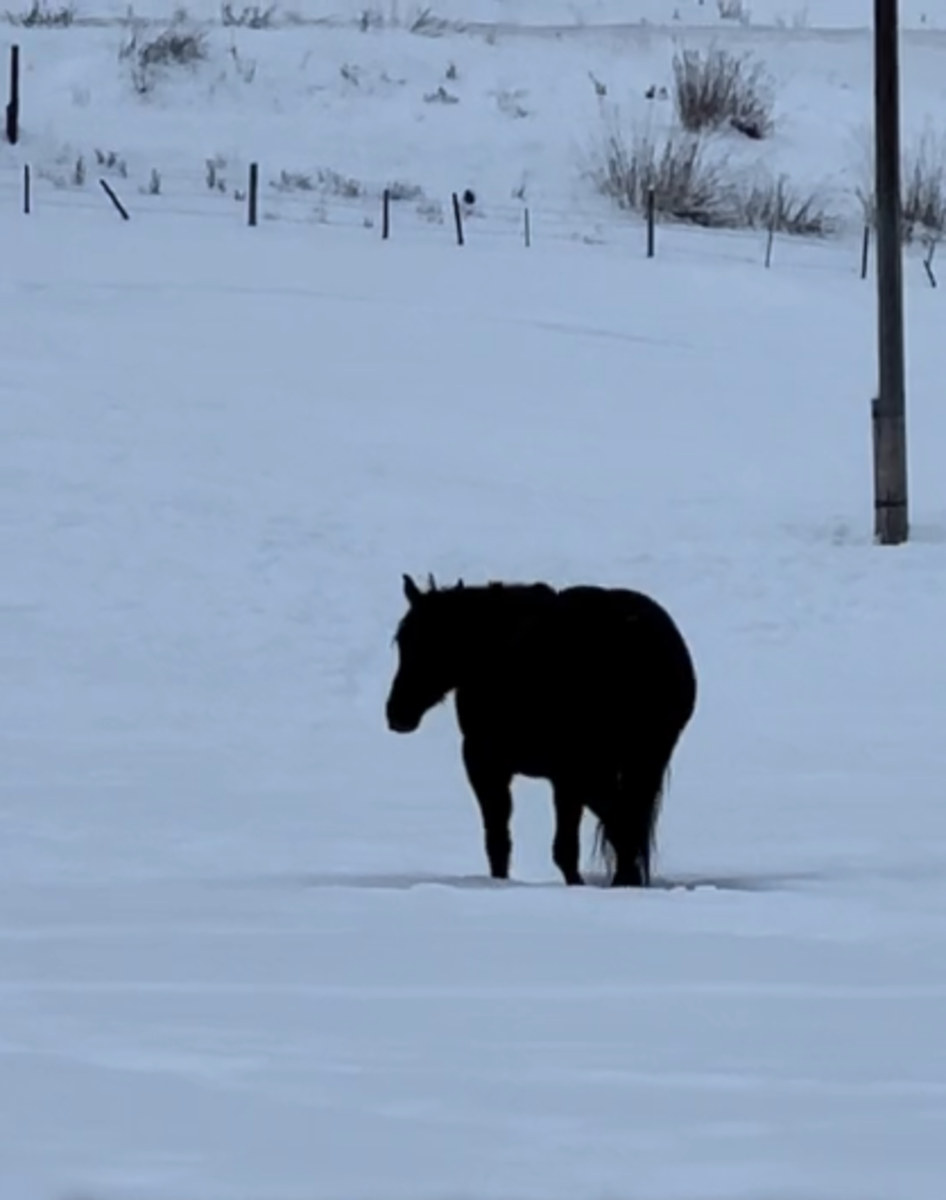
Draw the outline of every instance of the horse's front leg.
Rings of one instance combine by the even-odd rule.
[[[463,743],[463,760],[468,779],[481,809],[486,851],[492,877],[498,879],[508,879],[512,845],[510,831],[512,808],[511,784],[513,774],[498,762],[492,752],[466,737]]]
[[[560,871],[566,884],[578,887],[584,883],[579,867],[580,853],[580,830],[583,811],[583,805],[580,791],[561,780],[553,780],[553,791],[556,825],[552,851],[553,861]]]

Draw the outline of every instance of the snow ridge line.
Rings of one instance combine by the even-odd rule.
[[[712,23],[651,23],[647,22],[545,23],[489,22],[433,17],[430,25],[414,28],[408,23],[387,23],[382,27],[363,29],[360,17],[316,16],[289,13],[282,16],[274,14],[262,25],[216,17],[186,16],[186,23],[195,28],[243,30],[249,33],[283,32],[297,28],[336,30],[362,30],[366,36],[395,32],[433,40],[452,35],[553,38],[570,37],[638,37],[694,35],[711,37],[725,36],[727,41],[751,43],[761,40],[811,42],[863,41],[872,35],[868,26],[800,28],[770,24],[735,26]],[[14,13],[0,16],[0,24],[30,32],[66,32],[70,29],[137,28],[168,27],[176,19],[170,15],[74,15],[67,25],[52,28],[25,25]],[[900,32],[901,39],[927,44],[934,42],[946,43],[946,30],[904,27]]]
[[[645,996],[723,998],[740,997],[820,1003],[828,1001],[868,1003],[920,999],[936,1003],[946,999],[946,983],[910,984],[867,983],[759,982],[744,979],[714,982],[691,979],[672,981],[637,980],[617,983],[520,985],[510,982],[494,985],[392,985],[387,983],[343,984],[278,981],[182,981],[109,979],[55,981],[26,979],[0,980],[0,995],[219,995],[246,996],[279,995],[331,999],[378,1001],[441,1001],[445,999],[487,1001],[508,1004],[510,1000],[536,1000],[545,1003],[571,1003],[578,999],[615,999]]]

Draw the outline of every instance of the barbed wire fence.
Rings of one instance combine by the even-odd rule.
[[[325,167],[310,172],[281,168],[271,171],[258,162],[234,163],[215,156],[189,170],[151,168],[143,177],[116,153],[97,150],[91,155],[60,156],[37,164],[27,161],[19,142],[20,66],[19,45],[10,46],[9,100],[6,109],[6,140],[14,154],[0,160],[0,212],[24,214],[100,209],[108,201],[122,220],[185,217],[241,222],[251,228],[270,222],[362,229],[386,241],[401,236],[451,237],[460,247],[479,239],[517,244],[528,250],[538,243],[553,242],[606,246],[623,253],[659,257],[658,247],[665,243],[671,255],[743,262],[858,273],[862,280],[869,278],[872,232],[870,224],[861,225],[854,238],[797,236],[774,222],[764,230],[704,229],[679,221],[659,221],[653,186],[649,190],[641,213],[618,213],[605,198],[566,206],[531,201],[524,193],[506,201],[484,203],[468,189],[433,198],[420,187],[405,182],[365,183]],[[937,288],[934,260],[938,239],[908,248],[909,256],[920,263],[929,286]]]
[[[116,155],[98,152],[89,160],[82,156],[53,163],[0,162],[0,214],[34,215],[107,211],[110,203],[119,218],[160,223],[163,218],[188,217],[252,228],[271,223],[359,230],[381,242],[405,237],[447,240],[465,247],[483,240],[528,250],[549,242],[604,247],[624,255],[659,259],[662,254],[708,261],[735,261],[767,268],[818,269],[868,278],[870,257],[870,228],[850,238],[804,238],[769,230],[707,230],[659,220],[652,205],[641,215],[609,213],[605,204],[560,206],[521,199],[487,203],[465,189],[438,198],[409,183],[366,184],[325,168],[309,172],[281,169],[270,171],[258,163],[230,165],[213,157],[189,170],[150,171],[138,176]],[[930,285],[935,287],[934,245],[913,254]]]

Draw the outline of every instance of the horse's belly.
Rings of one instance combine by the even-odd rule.
[[[503,740],[506,760],[514,774],[537,779],[549,779],[568,771],[577,769],[587,773],[592,763],[600,767],[611,755],[607,739],[600,736],[601,731],[577,730],[574,725],[564,726],[550,722],[537,729],[530,722],[515,723],[509,727]]]
[[[549,779],[557,773],[555,759],[547,753],[538,753],[533,754],[523,753],[520,748],[519,753],[510,756],[512,769],[514,774],[533,779]]]
[[[603,744],[590,745],[586,742],[576,745],[564,739],[557,744],[532,748],[520,744],[509,749],[507,760],[514,774],[535,779],[549,779],[565,774],[579,773],[586,776],[590,771],[607,770],[613,758],[610,747]]]
[[[566,704],[551,689],[524,697],[508,693],[500,698],[457,693],[457,713],[461,731],[466,738],[492,748],[514,774],[537,779],[548,779],[576,765],[586,772],[591,761],[600,766],[612,756],[617,737],[613,712],[592,711],[592,706],[577,706]]]

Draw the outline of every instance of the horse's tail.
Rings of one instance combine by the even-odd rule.
[[[613,846],[606,835],[604,822],[599,818],[596,825],[592,853],[592,859],[594,863],[602,868],[609,884],[613,878],[617,863],[617,857]]]
[[[641,811],[622,815],[631,821],[634,832],[634,848],[643,886],[649,885],[651,876],[651,861],[656,845],[656,833],[662,800],[670,781],[671,769],[668,764],[658,788],[651,802]],[[617,866],[617,851],[607,836],[605,822],[599,819],[595,831],[592,854],[593,860],[603,868],[608,883],[612,882]]]

